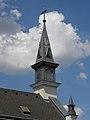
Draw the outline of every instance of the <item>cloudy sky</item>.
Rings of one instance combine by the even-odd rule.
[[[46,17],[47,22],[46,25],[50,42],[52,49],[55,61],[60,64],[59,68],[57,70],[57,81],[62,83],[58,91],[58,98],[65,106],[68,102],[69,96],[72,96],[76,105],[76,112],[80,115],[79,120],[88,120],[90,112],[90,93],[89,95],[90,87],[90,72],[89,74],[90,68],[90,22],[89,24],[90,18],[89,12],[90,10],[90,0],[74,0],[76,1],[68,0],[69,1],[63,0],[54,0],[52,3],[52,0],[47,1],[45,0],[0,0],[0,88],[6,88],[27,91],[34,91],[28,86],[34,82],[34,72],[30,66],[35,63],[38,47],[43,26],[42,21],[42,15],[40,15],[44,8],[48,10]]]

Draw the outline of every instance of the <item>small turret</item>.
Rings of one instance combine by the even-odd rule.
[[[70,116],[72,120],[76,120],[78,116],[77,114],[76,116],[75,107],[74,109],[75,105],[71,96],[70,95],[68,106],[68,116]]]

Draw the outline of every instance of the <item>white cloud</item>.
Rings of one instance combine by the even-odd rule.
[[[1,17],[7,16],[7,13],[4,11],[2,11],[0,15],[1,15]]]
[[[85,72],[80,72],[79,77],[79,78],[83,80],[88,78],[87,77],[87,76]]]
[[[81,69],[85,68],[85,64],[83,62],[79,62],[78,65],[79,65]]]
[[[12,24],[13,22],[8,22],[8,20],[4,21],[5,22],[4,24],[2,20],[0,23],[0,34],[1,32],[0,41],[0,64],[0,71],[3,72],[8,73],[25,70],[29,69],[31,64],[35,62],[38,46],[40,40],[40,36],[42,31],[42,16],[40,16],[39,21],[40,23],[38,27],[35,26],[35,27],[28,29],[30,30],[26,33],[22,31],[20,31],[20,26],[14,21],[14,24]],[[86,43],[81,42],[80,38],[79,37],[76,32],[76,31],[70,23],[68,24],[67,25],[64,21],[64,15],[60,13],[56,12],[51,12],[49,13],[46,14],[47,23],[46,21],[47,29],[48,33],[54,56],[58,63],[65,65],[65,64],[69,64],[75,61],[79,60],[88,56],[90,56],[90,42],[88,41],[84,42]],[[5,29],[5,23],[7,27]],[[9,34],[9,36],[6,35]],[[15,33],[17,34],[12,34]]]
[[[13,9],[9,12],[17,19],[19,19],[21,17],[21,13],[16,9]]]
[[[80,120],[85,114],[83,110],[80,108],[76,107],[75,109],[77,116],[78,114],[78,119]]]
[[[84,115],[85,115],[84,111],[80,108],[79,107],[75,107],[76,115],[78,115],[78,120],[81,120]],[[68,116],[67,115],[66,120],[72,120],[70,116]],[[64,105],[64,107],[68,112],[68,106],[66,105]]]
[[[0,0],[0,9],[2,9],[8,6],[5,2],[5,0]]]
[[[68,116],[67,115],[66,120],[72,120],[70,116]]]
[[[82,43],[80,39],[72,25],[70,24],[71,23],[67,24],[63,21],[64,19],[63,15],[61,14],[56,13],[58,12],[54,12],[52,13],[48,13],[47,16],[47,21],[48,35],[49,33],[50,40],[52,44],[54,54],[56,58],[61,64],[65,64],[73,62],[82,58],[84,58],[89,55],[90,55],[90,42],[88,42]],[[52,19],[51,17],[52,15]]]
[[[19,24],[17,24],[14,20],[10,19],[0,18],[0,30],[1,40],[2,42],[3,38],[2,37],[3,33],[5,36],[13,34],[17,34],[15,33],[20,32],[21,28]],[[6,39],[4,39],[4,41],[8,42],[7,41],[7,36]],[[11,39],[10,37],[9,39]]]
[[[66,105],[62,106],[68,111],[68,106]]]

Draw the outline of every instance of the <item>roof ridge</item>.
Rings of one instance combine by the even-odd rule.
[[[11,92],[15,92],[22,93],[26,93],[30,94],[37,95],[36,93],[32,93],[30,92],[17,90],[5,88],[0,88],[0,93],[1,91],[5,91],[9,92],[7,91]]]

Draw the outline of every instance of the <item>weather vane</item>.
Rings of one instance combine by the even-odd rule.
[[[46,14],[47,10],[45,10],[40,14],[43,14],[44,16],[43,22],[45,23],[46,21],[45,17],[45,12]]]

